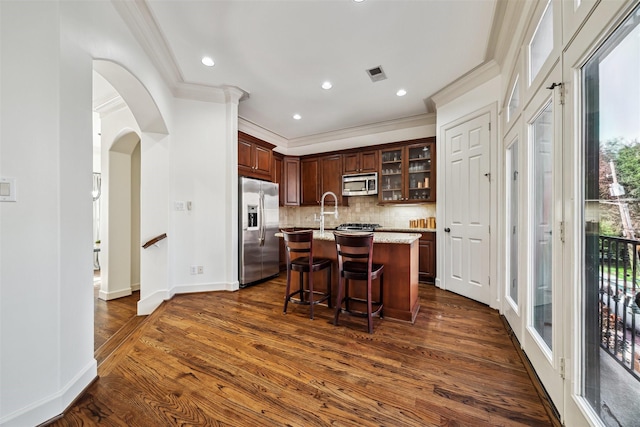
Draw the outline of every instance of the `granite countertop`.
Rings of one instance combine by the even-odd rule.
[[[408,244],[413,243],[421,237],[421,233],[416,233],[376,231],[374,234],[374,243]],[[335,241],[334,236],[332,231],[326,229],[324,233],[322,233],[318,230],[314,230],[313,234],[314,240]],[[274,235],[277,237],[282,237],[283,235],[280,231]]]
[[[380,227],[376,229],[376,232],[400,232],[419,233],[432,232],[436,232],[436,229],[426,228],[392,227]]]
[[[387,232],[394,233],[392,232],[409,233],[417,233],[436,232],[436,229],[426,228],[421,228],[399,227],[388,227],[384,226],[376,228],[376,232]],[[300,230],[304,229],[308,229],[319,230],[318,226],[314,227],[286,226],[280,226],[279,229],[294,228]],[[335,230],[335,228],[326,227],[324,231],[331,231]]]

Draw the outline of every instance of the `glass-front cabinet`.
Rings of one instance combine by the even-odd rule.
[[[379,184],[379,200],[383,202],[402,201],[404,197],[403,184],[403,157],[404,151],[402,147],[397,149],[385,150],[381,150],[381,168]]]
[[[379,203],[410,203],[435,202],[435,141],[423,140],[413,141],[405,145],[381,150],[380,154],[381,164],[380,168]]]
[[[432,164],[431,153],[432,149],[431,144],[422,144],[408,147],[408,200],[433,201],[436,199],[432,196]],[[433,193],[435,196],[435,191]]]

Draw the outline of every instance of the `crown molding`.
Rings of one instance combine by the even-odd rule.
[[[238,130],[277,146],[287,148],[289,144],[289,140],[284,137],[241,117],[238,117]]]
[[[288,139],[243,118],[239,117],[238,122],[238,129],[248,134],[278,146],[275,151],[287,153],[291,150],[311,146],[318,146],[328,143],[335,143],[344,140],[349,140],[349,145],[356,144],[362,145],[362,137],[369,141],[373,135],[380,134],[398,132],[421,128],[425,129],[436,124],[436,113],[429,113],[420,115],[403,118],[345,129],[292,139]]]
[[[535,8],[535,2],[508,2],[502,21],[497,24],[500,30],[494,58],[501,66],[504,71],[512,68],[512,64],[506,64],[507,61],[514,62],[518,55],[518,52],[524,40],[524,34],[528,26],[529,17]]]
[[[487,41],[487,45],[485,49],[485,61],[492,59],[496,59],[496,52],[500,43],[500,39],[501,29],[508,6],[508,0],[496,0],[493,12],[493,16],[490,35]]]
[[[432,96],[431,98],[437,107],[446,104],[495,77],[500,75],[500,66],[493,58],[475,68]]]
[[[381,133],[394,131],[436,124],[436,116],[433,112],[424,114],[391,120],[360,126],[333,131],[292,139],[289,140],[289,146],[301,147],[302,146],[320,144],[345,139],[371,135]]]
[[[176,60],[175,56],[145,0],[111,0],[114,7],[150,59],[159,71],[162,78],[174,96],[178,98],[221,103],[225,103],[229,86],[220,86],[197,84],[186,82]],[[241,101],[248,98],[249,93],[239,88],[243,93],[239,100]]]

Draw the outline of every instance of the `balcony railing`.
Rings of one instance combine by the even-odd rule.
[[[599,243],[600,261],[599,266],[600,290],[600,315],[601,347],[637,379],[640,380],[640,309],[635,301],[636,294],[640,291],[639,253],[640,241],[608,236],[599,236]]]

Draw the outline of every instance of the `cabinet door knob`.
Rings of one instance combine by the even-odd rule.
[[[451,231],[450,228],[448,228],[448,227],[443,230],[448,233]]]

